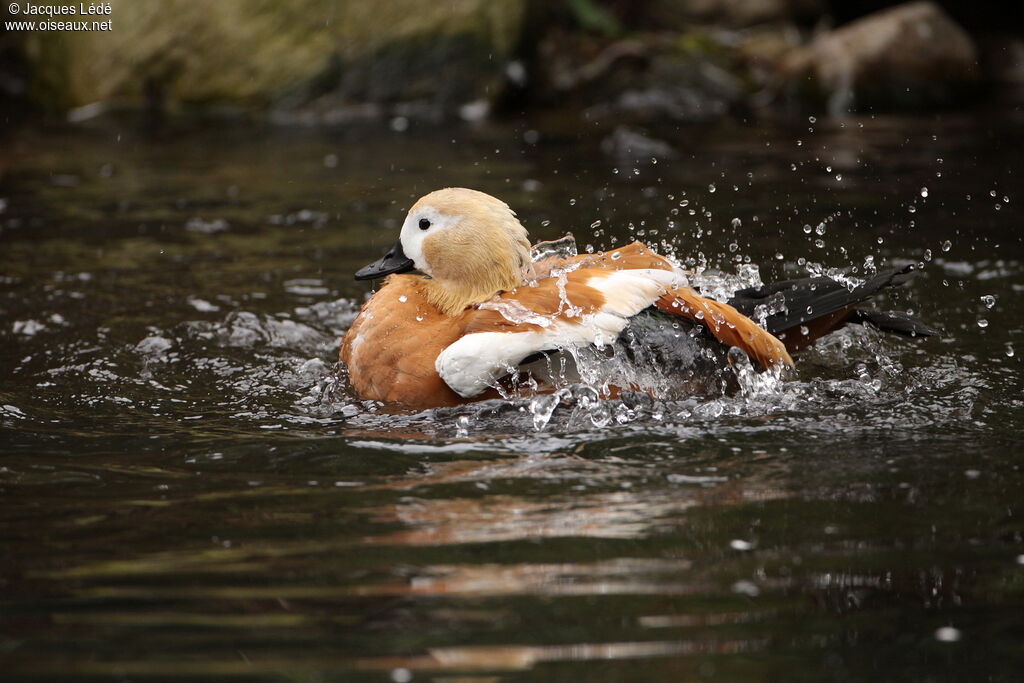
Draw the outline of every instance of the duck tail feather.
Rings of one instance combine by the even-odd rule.
[[[855,309],[850,315],[846,322],[861,324],[869,324],[883,331],[909,337],[941,336],[940,331],[904,313],[882,311],[871,309]]]
[[[747,315],[754,315],[759,304],[781,303],[781,311],[768,316],[765,320],[765,329],[774,334],[779,334],[855,306],[887,288],[904,284],[913,276],[914,265],[900,269],[891,269],[880,272],[865,282],[851,290],[845,285],[830,278],[822,277],[788,280],[757,288],[750,288],[738,291],[729,303]]]
[[[787,280],[760,287],[737,291],[729,303],[745,315],[756,317],[758,305],[768,305],[777,312],[767,316],[763,323],[766,330],[783,340],[789,351],[799,350],[815,340],[849,323],[868,323],[884,331],[909,336],[933,336],[939,334],[937,330],[905,314],[857,308],[859,304],[887,289],[904,285],[915,275],[916,266],[910,265],[902,268],[881,271],[852,290],[844,284],[827,277],[819,277]]]

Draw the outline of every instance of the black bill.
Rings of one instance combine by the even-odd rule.
[[[357,280],[370,280],[396,273],[404,273],[414,269],[414,262],[405,255],[400,240],[381,258],[357,271],[354,277]]]

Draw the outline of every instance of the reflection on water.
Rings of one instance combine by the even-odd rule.
[[[0,154],[0,531],[0,653],[14,679],[183,675],[291,680],[510,680],[1014,679],[1024,659],[1018,636],[1024,597],[1021,448],[1022,248],[1012,174],[1020,128],[1007,120],[904,121],[863,119],[807,130],[767,126],[655,131],[678,150],[677,159],[630,165],[600,152],[606,128],[581,135],[549,121],[538,138],[510,124],[405,134],[235,130],[176,134],[156,139],[105,128],[22,134]],[[745,384],[738,395],[664,402],[629,396],[597,406],[598,416],[567,400],[538,431],[528,399],[412,413],[354,399],[335,363],[336,344],[366,293],[350,274],[393,241],[405,206],[429,189],[448,184],[476,186],[510,201],[538,240],[573,230],[582,246],[609,247],[637,237],[724,272],[715,288],[843,267],[852,277],[889,264],[924,262],[923,274],[891,302],[947,330],[943,339],[905,341],[862,328],[843,330],[803,355],[795,379]]]

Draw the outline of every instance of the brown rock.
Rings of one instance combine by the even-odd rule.
[[[885,108],[914,107],[947,103],[978,80],[977,49],[970,36],[933,2],[923,1],[905,4],[869,15],[838,29],[820,35],[806,46],[791,51],[782,61],[783,74],[791,86],[809,85],[811,94],[828,97],[829,111],[835,114],[867,106]]]

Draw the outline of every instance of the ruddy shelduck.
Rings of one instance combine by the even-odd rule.
[[[402,226],[399,241],[385,256],[356,273],[358,281],[386,277],[380,289],[367,301],[341,342],[341,355],[354,391],[361,397],[413,407],[447,406],[524,391],[543,392],[579,376],[582,354],[598,359],[589,370],[616,367],[618,374],[596,380],[606,396],[628,389],[664,394],[664,383],[644,382],[645,372],[622,375],[622,363],[645,362],[636,351],[650,336],[654,345],[683,348],[701,338],[703,345],[668,363],[658,352],[645,359],[651,365],[692,365],[689,380],[702,359],[727,368],[726,351],[736,346],[759,370],[788,368],[794,363],[789,353],[848,322],[870,322],[886,330],[916,336],[935,332],[902,314],[858,310],[855,305],[885,287],[908,277],[907,270],[882,272],[853,291],[826,278],[802,279],[737,293],[727,304],[702,296],[689,285],[687,272],[638,242],[608,252],[574,255],[532,248],[526,230],[506,203],[480,191],[451,187],[426,194],[411,207]],[[761,325],[750,318],[762,303],[761,311]],[[622,351],[623,336],[630,336],[630,346]],[[619,363],[610,362],[618,347]],[[679,386],[687,386],[687,378],[679,377]]]

